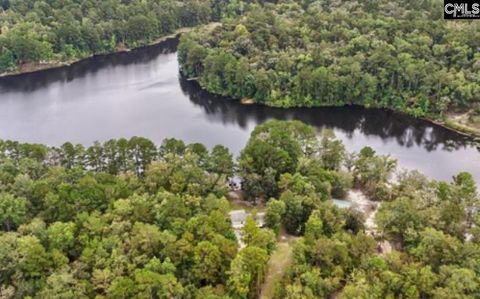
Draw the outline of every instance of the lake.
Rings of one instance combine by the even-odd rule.
[[[271,119],[300,120],[321,130],[325,128],[332,129],[349,151],[358,151],[365,146],[370,146],[381,154],[389,154],[398,159],[400,168],[417,169],[435,179],[449,180],[460,171],[470,171],[480,183],[480,151],[472,144],[470,139],[431,123],[388,111],[354,107],[280,109],[254,105],[242,105],[237,101],[212,95],[201,90],[196,83],[185,79],[179,74],[176,50],[178,39],[170,39],[160,44],[124,53],[93,57],[70,66],[23,75],[0,78],[0,138],[24,142],[60,145],[67,141],[89,145],[97,140],[104,141],[113,138],[140,136],[146,137],[159,144],[164,138],[173,137],[189,142],[201,142],[208,146],[219,144],[227,145],[236,155],[244,147],[252,130],[256,125]]]

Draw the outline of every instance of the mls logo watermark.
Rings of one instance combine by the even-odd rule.
[[[480,0],[444,0],[444,19],[480,19]]]

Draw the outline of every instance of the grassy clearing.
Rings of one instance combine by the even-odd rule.
[[[250,202],[245,200],[245,196],[243,191],[242,191],[236,190],[238,191],[230,191],[226,196],[229,202],[230,206],[230,210],[244,210],[248,213],[250,213],[254,211],[259,212],[264,212],[265,210],[265,203],[261,202],[259,202],[255,205]]]
[[[268,265],[268,269],[266,278],[261,290],[260,297],[258,298],[265,299],[269,299],[273,297],[274,293],[275,285],[280,282],[282,278],[285,271],[291,263],[293,255],[293,246],[294,240],[287,242],[280,242],[277,247],[275,251],[273,252]]]
[[[244,210],[248,213],[257,212],[257,213],[261,212],[265,212],[265,206],[263,205],[252,205],[247,202],[239,201],[230,201],[230,209],[231,211],[236,210]]]

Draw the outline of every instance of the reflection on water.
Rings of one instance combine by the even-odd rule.
[[[176,52],[178,42],[178,38],[170,38],[159,44],[136,49],[131,51],[105,55],[100,55],[80,61],[69,66],[61,67],[39,72],[27,73],[29,74],[16,75],[0,78],[0,92],[16,91],[27,92],[32,92],[38,89],[48,86],[49,84],[61,82],[67,83],[79,78],[82,78],[88,75],[92,75],[103,69],[114,67],[148,63],[156,59],[159,55],[172,53]]]
[[[349,139],[353,138],[355,131],[367,136],[375,136],[385,140],[394,139],[399,146],[405,147],[420,146],[429,151],[435,150],[439,147],[445,150],[453,150],[462,148],[471,143],[471,139],[431,123],[404,115],[381,109],[366,109],[358,106],[338,107],[284,109],[252,105],[243,105],[231,99],[212,95],[200,89],[197,83],[187,80],[181,75],[179,81],[183,91],[195,105],[202,107],[207,118],[211,121],[218,121],[235,124],[242,128],[246,127],[249,122],[262,123],[269,119],[293,119],[302,121],[320,129],[327,128],[342,131]]]
[[[480,154],[468,138],[427,122],[380,109],[366,109],[359,107],[345,107],[298,109],[282,109],[251,105],[241,105],[238,101],[213,95],[201,90],[196,82],[189,81],[179,75],[176,51],[178,39],[170,39],[160,44],[125,53],[95,57],[66,67],[29,74],[0,78],[0,138],[57,145],[67,141],[89,144],[96,140],[104,141],[113,138],[143,136],[159,143],[165,138],[174,137],[190,142],[201,142],[209,146],[220,143],[226,145],[236,154],[242,149],[255,125],[271,119],[300,120],[319,129],[330,128],[343,141],[349,151],[357,151],[366,146],[372,146],[378,153],[389,154],[398,159],[401,167],[417,169],[434,178],[448,180],[461,170],[470,171],[480,183]]]

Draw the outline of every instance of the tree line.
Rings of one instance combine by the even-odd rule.
[[[158,148],[148,139],[134,137],[130,140],[120,139],[95,144],[88,148],[67,143],[58,148],[7,141],[0,142],[0,266],[0,293],[3,298],[33,297],[38,298],[218,298],[243,292],[251,298],[262,279],[270,253],[275,245],[274,234],[267,229],[249,229],[247,247],[238,253],[238,245],[228,214],[230,207],[224,196],[227,190],[227,180],[232,174],[234,167],[232,156],[224,146],[215,146],[210,151],[200,144],[185,145],[181,140],[167,139]],[[242,273],[241,282],[232,273]]]
[[[418,1],[382,1],[358,0],[354,1],[284,1],[277,3],[260,3],[250,6],[246,13],[234,19],[223,20],[223,25],[212,32],[197,31],[183,36],[179,48],[179,60],[182,72],[188,77],[198,79],[202,87],[211,92],[239,99],[250,98],[259,103],[277,107],[304,107],[359,104],[368,107],[389,108],[416,116],[442,119],[451,111],[480,110],[480,85],[479,76],[480,56],[477,50],[480,46],[480,33],[477,22],[444,22],[442,14],[443,2],[438,0]]]
[[[269,121],[255,128],[246,146],[235,161],[228,149],[220,145],[208,149],[199,143],[187,144],[177,139],[165,139],[159,147],[145,137],[111,140],[88,147],[66,143],[59,147],[0,141],[0,289],[3,298],[256,298],[266,277],[269,258],[276,246],[277,237],[286,233],[298,237],[294,246],[293,262],[275,288],[275,298],[323,298],[337,294],[341,298],[474,298],[480,296],[480,236],[479,195],[471,174],[459,173],[450,183],[432,181],[415,171],[401,173],[393,183],[390,178],[396,169],[396,161],[390,157],[378,155],[368,146],[357,153],[349,153],[330,130],[318,135],[313,128],[300,122]],[[247,247],[240,249],[228,215],[231,208],[227,199],[228,181],[235,174],[240,177],[247,200],[265,204],[265,228],[258,228],[252,217],[248,217],[240,237]],[[377,232],[372,237],[365,223],[365,214],[355,209],[341,209],[332,203],[331,198],[344,198],[351,188],[357,188],[381,204],[376,216]],[[390,252],[378,252],[378,242],[389,241],[394,249]]]
[[[287,225],[294,214],[292,210],[303,211],[307,209],[311,212],[301,219],[304,233],[294,246],[293,261],[282,280],[277,284],[274,298],[328,298],[332,296],[343,299],[356,298],[475,298],[479,296],[480,283],[479,262],[480,236],[478,211],[479,199],[475,183],[468,173],[459,173],[451,183],[431,181],[413,170],[400,176],[398,183],[391,187],[392,199],[383,202],[375,217],[377,233],[373,235],[366,234],[364,215],[351,211],[345,215],[337,208],[332,209],[327,202],[318,202],[313,208],[308,194],[286,190],[278,200],[272,199],[267,206],[268,225],[273,228],[280,222]],[[393,249],[379,252],[386,239]],[[473,210],[476,215],[472,217]]]
[[[86,57],[96,54],[110,53],[127,48],[132,48],[148,44],[163,36],[169,34],[182,27],[190,27],[218,20],[224,16],[231,16],[241,12],[243,3],[239,1],[197,0],[178,1],[174,0],[148,1],[133,0],[129,1],[114,0],[98,1],[88,0],[76,1],[72,0],[62,1],[5,0],[0,2],[0,72],[9,71],[14,71],[18,65],[30,63],[67,61]]]

